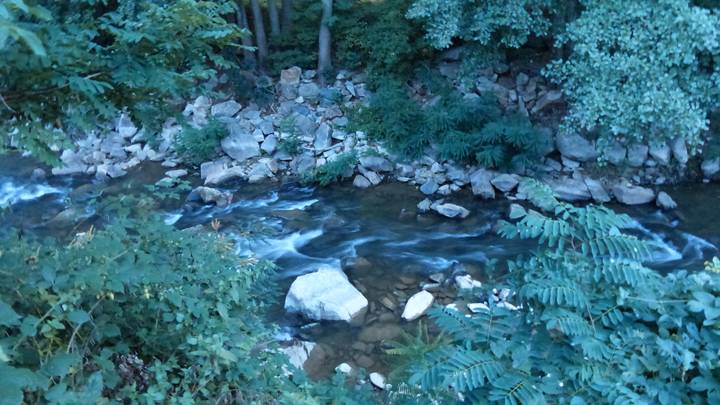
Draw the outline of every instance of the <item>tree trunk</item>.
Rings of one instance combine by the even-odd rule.
[[[255,39],[257,46],[257,54],[258,66],[260,69],[264,69],[268,54],[267,42],[262,12],[260,7],[259,0],[251,0],[251,4],[255,33]]]
[[[276,0],[268,0],[268,11],[270,23],[271,32],[271,36],[278,36],[280,33],[280,24],[278,10]]]
[[[293,0],[282,0],[282,21],[281,25],[282,33],[286,34],[292,31],[292,16]]]
[[[237,23],[242,29],[247,30],[247,35],[243,35],[241,40],[244,47],[243,52],[243,57],[245,62],[249,64],[255,65],[255,57],[253,52],[251,48],[253,47],[253,43],[250,29],[249,29],[244,0],[239,0],[236,15]]]
[[[318,54],[318,73],[322,84],[324,85],[326,75],[332,68],[332,63],[331,54],[332,50],[331,39],[331,33],[329,23],[332,17],[333,7],[333,0],[322,0],[323,6],[322,17],[319,32],[318,41],[319,45]]]

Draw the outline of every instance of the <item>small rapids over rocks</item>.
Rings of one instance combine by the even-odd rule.
[[[416,205],[425,197],[417,190],[401,183],[387,183],[371,189],[360,189],[345,185],[317,188],[290,183],[239,184],[223,189],[235,196],[227,206],[178,203],[161,212],[167,223],[183,228],[214,223],[223,233],[237,241],[237,255],[252,255],[274,261],[278,268],[277,276],[281,292],[270,320],[281,326],[276,336],[280,340],[312,342],[301,347],[312,349],[305,367],[312,376],[328,376],[339,363],[346,363],[372,371],[386,372],[391,368],[383,354],[386,342],[398,339],[403,332],[415,333],[418,322],[401,320],[405,303],[425,285],[452,279],[457,275],[466,273],[483,282],[485,266],[491,259],[499,261],[528,253],[537,246],[531,243],[505,240],[495,235],[494,226],[498,220],[507,217],[510,202],[506,200],[478,200],[468,193],[454,195],[448,200],[471,211],[466,219],[448,219],[433,213],[420,214]],[[0,219],[4,229],[15,227],[24,231],[64,236],[90,226],[77,227],[78,218],[88,219],[93,212],[68,205],[70,200],[77,202],[97,198],[131,184],[140,189],[162,177],[162,168],[144,166],[130,172],[129,176],[103,185],[94,184],[91,178],[32,177],[35,162],[4,156],[0,161],[0,206],[5,208]],[[720,213],[711,203],[699,204],[700,199],[720,199],[720,189],[716,184],[693,189],[673,190],[680,207],[675,212],[662,212],[653,207],[612,207],[631,215],[635,220],[632,232],[651,241],[655,256],[650,265],[660,271],[682,268],[700,269],[705,261],[718,254]],[[283,306],[285,294],[296,277],[318,270],[322,266],[341,268],[355,288],[368,299],[367,312],[359,323],[308,321],[297,315],[287,314]],[[457,301],[454,288],[426,286],[434,297],[434,304],[447,305]],[[259,231],[251,240],[243,237],[249,231]]]

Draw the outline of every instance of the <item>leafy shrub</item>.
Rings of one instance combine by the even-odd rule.
[[[336,156],[334,159],[329,161],[323,165],[316,168],[306,176],[306,181],[316,183],[322,186],[326,186],[346,176],[347,172],[352,173],[353,170],[358,161],[357,155],[353,152],[347,152]]]
[[[279,142],[278,149],[283,152],[291,156],[295,156],[301,152],[302,142],[300,137],[301,133],[297,126],[295,116],[291,115],[282,118],[279,125],[280,132],[283,136]]]
[[[649,1],[633,0],[589,0],[583,2],[585,9],[577,20],[568,25],[567,32],[558,38],[558,46],[572,45],[572,52],[568,59],[553,62],[547,69],[547,74],[560,85],[572,107],[566,119],[566,125],[591,130],[599,130],[601,145],[606,145],[615,138],[624,137],[631,143],[660,142],[680,137],[695,148],[702,142],[700,134],[708,128],[707,112],[717,107],[718,94],[717,79],[720,72],[713,62],[720,54],[720,16],[705,9],[693,6],[686,0]]]
[[[0,401],[4,404],[35,403],[94,403],[106,401],[125,403],[193,403],[198,402],[241,403],[327,403],[353,397],[364,404],[373,401],[367,391],[346,386],[345,375],[328,384],[310,382],[300,370],[294,370],[292,379],[285,374],[290,368],[273,343],[272,328],[265,324],[264,314],[276,292],[270,280],[272,264],[236,256],[231,241],[212,233],[178,231],[154,217],[133,219],[118,219],[101,231],[81,233],[67,247],[55,240],[32,240],[16,234],[4,235],[2,242],[2,269],[0,277]]]
[[[431,318],[455,342],[434,350],[415,362],[410,383],[441,392],[451,389],[472,400],[511,403],[709,403],[720,401],[720,364],[715,360],[720,349],[720,275],[716,273],[677,271],[663,276],[643,266],[650,253],[647,243],[620,231],[633,222],[627,215],[619,215],[604,207],[577,207],[557,201],[547,186],[525,179],[521,185],[535,205],[549,210],[550,214],[521,209],[513,211],[514,223],[501,221],[498,232],[507,238],[537,239],[542,249],[528,259],[519,258],[508,263],[508,272],[504,282],[488,286],[487,293],[480,293],[474,298],[487,301],[488,308],[468,317],[452,308],[439,307],[432,310]],[[517,293],[510,306],[491,291],[505,287]]]
[[[477,2],[473,0],[415,0],[407,13],[407,17],[420,21],[425,25],[427,39],[436,48],[446,48],[452,44],[454,38],[460,38],[467,41],[473,41],[485,46],[500,44],[505,47],[516,48],[524,45],[530,35],[542,36],[548,32],[551,22],[547,15],[553,5],[560,7],[551,0],[496,0]]]
[[[221,121],[215,118],[211,118],[206,125],[200,128],[196,128],[186,123],[182,123],[182,130],[177,136],[175,142],[176,151],[187,162],[197,165],[209,160],[216,156],[220,145],[220,141],[228,135],[227,126]]]
[[[98,124],[116,119],[121,109],[128,108],[131,117],[148,129],[149,136],[170,115],[175,106],[167,100],[187,96],[197,91],[196,80],[209,78],[216,73],[215,68],[227,68],[231,63],[220,55],[221,49],[238,41],[243,34],[237,25],[229,23],[223,16],[233,11],[233,1],[174,0],[165,2],[124,0],[112,1],[81,0],[65,1],[40,0],[36,1],[15,0],[0,4],[0,54],[5,62],[0,67],[1,86],[0,119],[3,146],[8,143],[11,134],[21,147],[32,151],[37,157],[47,161],[57,160],[50,145],[59,145],[66,140],[57,129],[63,129],[66,134],[95,129]]]
[[[539,147],[539,135],[526,118],[516,115],[504,115],[496,100],[491,98],[465,98],[457,91],[443,90],[440,96],[424,107],[408,96],[405,90],[398,84],[384,84],[371,98],[369,106],[361,107],[350,114],[352,129],[364,131],[374,139],[384,141],[392,149],[409,158],[419,157],[429,146],[436,146],[441,158],[481,163],[489,168],[529,162],[537,158]]]

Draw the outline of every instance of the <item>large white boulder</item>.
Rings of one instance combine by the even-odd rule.
[[[364,313],[368,305],[368,301],[349,281],[344,273],[339,269],[328,266],[322,266],[315,272],[298,277],[292,284],[285,300],[285,310],[291,313],[299,313],[313,320],[351,321],[358,316]]]
[[[408,321],[412,321],[420,317],[431,307],[435,297],[430,293],[424,290],[413,295],[408,301],[402,314],[402,318]]]

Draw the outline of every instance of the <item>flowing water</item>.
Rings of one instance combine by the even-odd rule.
[[[388,371],[381,341],[398,338],[403,331],[414,333],[418,323],[401,322],[402,303],[432,274],[442,273],[448,278],[454,269],[461,267],[480,281],[486,279],[486,263],[491,259],[502,261],[531,251],[537,244],[500,239],[494,232],[494,224],[508,212],[507,200],[482,201],[465,192],[449,199],[471,210],[471,217],[461,221],[445,219],[435,215],[417,215],[416,204],[424,198],[416,189],[403,184],[391,183],[367,190],[356,189],[347,184],[323,188],[314,188],[295,183],[271,183],[260,185],[237,184],[226,189],[235,193],[233,203],[227,207],[185,205],[181,202],[163,207],[166,222],[182,228],[219,221],[221,231],[237,240],[237,252],[241,255],[253,254],[276,262],[278,268],[277,279],[283,295],[295,277],[316,270],[321,263],[343,267],[351,280],[371,302],[364,324],[351,326],[344,323],[309,323],[284,313],[281,295],[270,319],[279,325],[278,339],[300,338],[318,342],[321,354],[313,357],[308,367],[313,376],[327,376],[338,363],[346,361],[373,370]],[[25,231],[64,237],[88,227],[94,213],[90,208],[68,208],[70,202],[80,202],[118,193],[129,187],[140,188],[161,178],[166,169],[156,165],[146,165],[130,173],[125,179],[97,185],[91,177],[30,179],[35,162],[13,156],[0,157],[0,207],[6,208],[0,220],[4,228],[15,227]],[[632,231],[652,241],[655,254],[651,265],[661,271],[683,268],[700,269],[705,261],[717,254],[720,241],[720,212],[714,204],[720,201],[720,186],[709,183],[667,190],[681,206],[675,213],[664,213],[652,207],[614,207],[631,215],[637,221]],[[235,236],[257,224],[262,226],[264,236],[249,240]],[[450,293],[442,290],[435,293],[439,303],[451,303],[455,297]],[[86,219],[78,224],[77,217]]]

